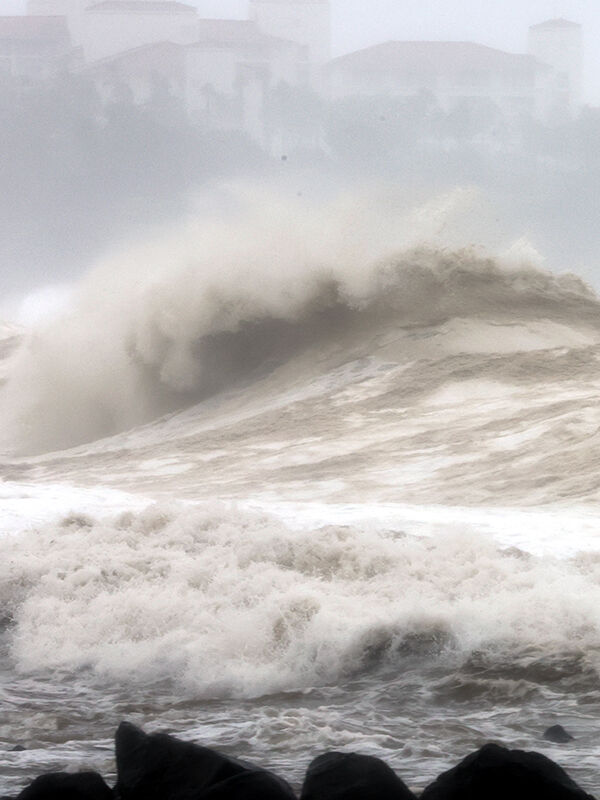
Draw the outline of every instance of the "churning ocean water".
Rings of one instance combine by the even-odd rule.
[[[121,718],[174,733],[273,768],[297,784],[312,757],[326,749],[354,750],[384,757],[409,784],[420,787],[486,740],[541,751],[560,762],[589,792],[600,788],[600,639],[599,407],[600,301],[581,279],[546,272],[526,242],[496,250],[475,246],[460,226],[470,192],[457,192],[404,216],[352,197],[318,213],[264,199],[260,209],[229,222],[187,225],[103,261],[79,284],[62,316],[29,332],[3,327],[0,354],[3,452],[0,464],[0,599],[1,603],[0,790],[12,793],[41,771],[87,768],[114,775],[112,734]],[[562,723],[576,738],[562,747],[542,740],[545,728]]]

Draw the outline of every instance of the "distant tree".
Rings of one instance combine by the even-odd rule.
[[[337,101],[330,106],[326,129],[327,142],[335,158],[386,170],[408,164],[434,130],[439,112],[433,96],[424,91],[409,97],[371,96],[357,96]]]
[[[206,131],[189,121],[180,102],[160,80],[156,81],[147,103],[136,106],[127,84],[118,85],[109,102],[103,103],[92,81],[81,75],[67,74],[45,82],[27,84],[19,80],[2,80],[0,89],[0,263],[14,265],[11,274],[17,277],[21,263],[35,281],[37,274],[53,270],[52,263],[64,273],[89,260],[101,248],[130,230],[180,214],[192,188],[209,179],[254,168],[263,161],[255,144],[241,133]]]
[[[318,148],[323,138],[324,108],[324,102],[311,88],[292,86],[284,82],[281,82],[267,94],[265,109],[265,120],[267,135],[270,141],[278,140],[284,143],[283,150],[289,150],[300,148]]]

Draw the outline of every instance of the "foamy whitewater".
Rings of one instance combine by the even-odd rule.
[[[600,789],[600,639],[599,412],[600,304],[593,290],[575,276],[550,274],[531,245],[490,234],[482,197],[466,188],[414,209],[391,191],[348,196],[315,209],[302,200],[236,191],[227,221],[193,219],[104,259],[71,291],[67,309],[33,329],[0,327],[1,495],[0,579],[2,671],[0,789],[9,793],[43,770],[90,767],[113,775],[111,734],[122,717],[261,762],[297,782],[313,756],[329,747],[381,755],[417,788],[486,740],[539,750],[560,761],[589,792]],[[562,747],[542,741],[543,730],[559,721],[576,739]]]

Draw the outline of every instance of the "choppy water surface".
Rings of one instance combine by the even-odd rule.
[[[583,787],[593,790],[597,787],[600,697],[597,674],[587,667],[580,655],[540,659],[530,652],[519,662],[491,663],[477,654],[465,664],[433,663],[428,656],[402,654],[397,665],[346,678],[334,686],[268,695],[259,699],[200,699],[167,685],[123,686],[119,688],[90,680],[42,676],[5,682],[2,695],[3,711],[1,734],[6,746],[19,742],[27,746],[28,751],[2,754],[2,788],[7,791],[16,789],[33,775],[57,769],[92,767],[114,777],[112,738],[116,724],[125,717],[151,729],[168,730],[181,736],[272,767],[299,786],[310,758],[326,749],[339,748],[375,754],[388,760],[409,784],[419,788],[471,750],[489,740],[541,751],[558,760]],[[546,726],[559,719],[578,739],[568,745],[552,745],[541,738]],[[430,645],[414,643],[416,650]]]
[[[278,228],[277,271],[252,218],[245,234],[196,230],[99,266],[76,293],[68,317],[29,336],[7,328],[1,352],[3,454],[0,465],[0,599],[2,610],[1,789],[11,792],[43,770],[90,766],[112,776],[112,734],[122,718],[172,732],[273,767],[298,784],[311,757],[329,747],[380,754],[417,788],[489,739],[556,757],[589,792],[600,788],[599,730],[600,666],[599,404],[600,306],[594,293],[576,278],[548,275],[518,248],[494,257],[438,241],[449,210],[443,203],[396,226],[386,218],[371,235],[369,218],[356,213],[351,243],[345,213],[318,219],[287,220],[260,222]],[[568,746],[543,742],[543,730],[559,722],[576,737]]]

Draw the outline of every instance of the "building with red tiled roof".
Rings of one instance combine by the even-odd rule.
[[[533,59],[528,55],[510,53],[490,47],[470,42],[452,41],[387,41],[338,58],[331,62],[331,66],[344,64],[358,70],[415,70],[425,73],[441,73],[448,70],[475,69],[481,70],[490,69],[519,70],[525,65],[530,65]]]
[[[407,98],[425,92],[431,95],[443,109],[450,110],[460,104],[482,100],[495,102],[504,110],[535,111],[537,96],[544,86],[548,68],[531,55],[515,54],[469,42],[388,41],[335,59],[325,68],[331,98],[337,98],[358,95],[386,95]]]
[[[269,92],[283,83],[294,86],[306,85],[308,81],[307,51],[305,47],[261,33],[252,22],[232,20],[199,20],[195,29],[195,39],[191,42],[158,41],[132,48],[94,61],[84,70],[92,78],[105,101],[122,96],[124,88],[136,104],[144,104],[156,97],[157,89],[166,90],[182,104],[192,119],[208,129],[244,130],[260,143],[264,141],[264,106]]]
[[[52,76],[59,70],[67,67],[72,48],[69,32],[65,17],[43,16],[6,16],[0,18],[0,75],[18,77],[28,80],[42,80]]]

